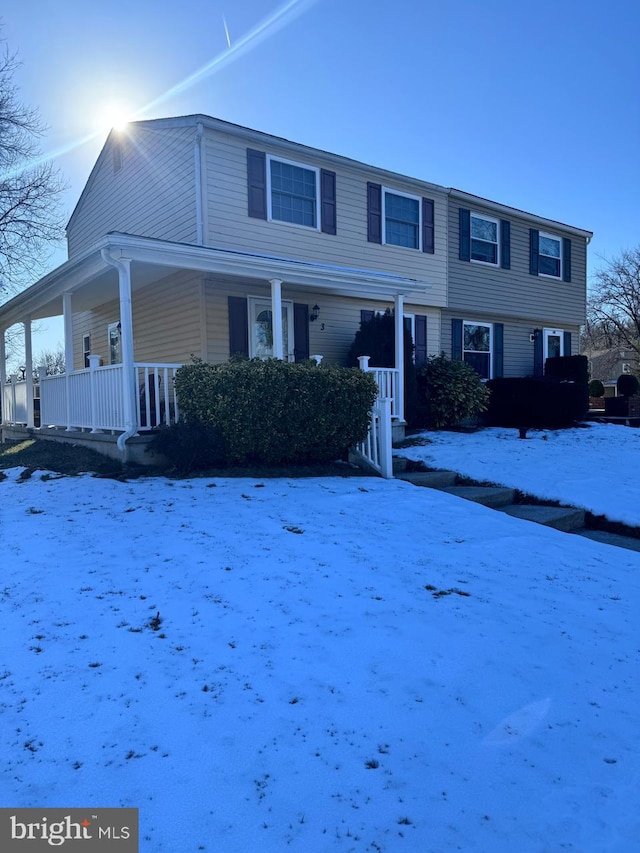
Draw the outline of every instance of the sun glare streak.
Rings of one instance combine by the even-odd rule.
[[[147,112],[172,97],[186,90],[212,74],[230,62],[237,59],[251,48],[255,47],[268,36],[285,26],[317,2],[317,0],[290,0],[286,4],[277,9],[274,13],[255,27],[248,33],[240,38],[237,42],[197,71],[174,86],[142,108],[140,112]]]
[[[190,88],[255,47],[266,38],[281,29],[319,1],[317,0],[290,0],[253,28],[250,32],[243,36],[232,46],[226,21],[223,15],[223,20],[228,48],[204,66],[131,115],[126,119],[131,121],[178,94]],[[18,176],[26,170],[63,156],[103,135],[106,129],[104,125],[100,128],[90,132],[75,140],[44,153],[39,157],[0,174],[0,180],[9,180]],[[121,127],[122,116],[116,125],[115,121],[110,127]]]

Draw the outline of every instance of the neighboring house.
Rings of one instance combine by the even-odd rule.
[[[42,423],[68,430],[114,431],[124,453],[128,439],[175,412],[171,379],[176,367],[196,356],[215,364],[234,354],[300,360],[319,354],[329,363],[342,363],[362,319],[379,310],[394,309],[398,342],[405,327],[413,334],[417,364],[440,352],[470,361],[483,376],[530,374],[540,367],[545,356],[575,351],[586,299],[586,247],[590,233],[452,190],[201,115],[132,123],[124,133],[111,132],[67,226],[69,260],[0,309],[0,374],[5,432],[9,423],[33,425],[30,327],[33,320],[63,313],[67,375],[40,381]],[[4,330],[18,322],[25,324],[27,381],[7,389],[4,373]],[[398,358],[391,382],[395,418],[402,423],[402,359]]]
[[[608,387],[614,389],[619,377],[624,374],[633,374],[637,376],[640,374],[640,360],[637,353],[632,350],[615,347],[603,350],[597,350],[584,346],[583,352],[588,357],[589,363],[590,377],[601,381]],[[612,389],[611,394],[616,392]]]

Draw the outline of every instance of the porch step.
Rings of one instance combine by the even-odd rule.
[[[411,483],[417,486],[439,489],[443,489],[454,484],[457,476],[455,472],[447,471],[429,471],[401,472],[396,475],[396,479],[401,479]]]
[[[459,486],[449,486],[441,489],[443,491],[452,495],[479,503],[487,507],[496,509],[501,508],[513,503],[516,490],[502,487]]]
[[[572,531],[577,535],[582,536],[591,540],[635,551],[640,552],[640,539],[632,537],[615,534],[604,531],[583,529]]]
[[[550,527],[560,531],[567,532],[577,531],[585,525],[585,511],[574,507],[560,507],[537,505],[516,504],[514,505],[501,507],[500,510],[511,516]]]

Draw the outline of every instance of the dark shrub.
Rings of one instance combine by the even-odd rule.
[[[365,355],[371,356],[369,364],[373,367],[390,368],[395,367],[395,326],[394,313],[388,309],[382,314],[376,314],[370,319],[363,322],[356,334],[347,356],[346,366],[359,366],[358,357]],[[405,418],[411,426],[416,423],[416,369],[413,359],[414,345],[410,334],[405,331],[404,340],[405,401]]]
[[[574,355],[548,358],[545,363],[545,376],[551,378],[588,384],[588,360],[586,356],[582,355]]]
[[[229,361],[215,366],[199,362],[179,368],[176,377],[176,386],[181,412],[187,422],[195,421],[217,427],[226,442],[229,462],[240,464],[262,463],[273,464],[331,461],[339,457],[367,435],[370,411],[377,395],[377,385],[373,377],[360,370],[329,366],[317,367],[313,361],[293,364],[274,359],[262,360]]]
[[[588,388],[589,392],[589,396],[593,398],[599,398],[604,396],[604,387],[603,383],[599,380],[590,380]]]
[[[581,383],[563,382],[545,378],[503,378],[491,380],[487,383],[491,391],[486,420],[489,425],[520,428],[553,429],[572,426],[574,422],[583,418],[588,410],[588,400],[585,395],[586,386]]]
[[[149,446],[149,451],[162,455],[180,472],[186,472],[224,466],[227,461],[227,447],[223,436],[218,428],[195,421],[182,420],[171,426],[163,426],[158,430]]]
[[[444,355],[429,357],[426,364],[417,369],[418,409],[422,425],[435,429],[454,427],[486,410],[489,396],[489,392],[478,373],[468,363],[458,360],[450,360]]]
[[[640,388],[640,384],[635,376],[631,374],[621,374],[617,381],[617,394],[626,397],[637,395]]]

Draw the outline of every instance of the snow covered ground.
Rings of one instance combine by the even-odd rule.
[[[0,586],[0,806],[138,806],[143,853],[385,851],[440,853],[444,851],[626,853],[640,846],[638,731],[638,631],[640,555],[539,527],[432,490],[367,478],[295,480],[138,480],[125,483],[91,477],[21,480],[16,468],[0,484],[0,531],[3,559]],[[554,455],[549,478],[562,475]],[[627,472],[638,467],[627,455]],[[555,433],[543,447],[554,448]]]
[[[516,488],[538,497],[558,500],[587,509],[613,520],[640,527],[640,482],[638,460],[640,453],[640,430],[616,425],[594,424],[575,429],[551,431],[530,431],[526,440],[519,440],[517,429],[488,428],[469,434],[450,432],[427,432],[422,435],[427,444],[398,451],[399,455],[423,462],[429,467],[453,470],[479,480],[485,480]]]

